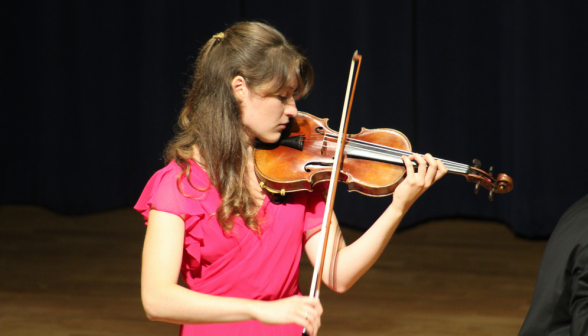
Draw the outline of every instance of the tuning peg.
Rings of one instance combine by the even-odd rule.
[[[492,201],[494,200],[494,187],[489,193],[489,200]]]
[[[474,193],[477,194],[478,194],[479,190],[480,184],[481,181],[478,181],[475,186],[475,188]]]
[[[481,161],[477,159],[474,159],[472,162],[472,164],[474,167],[479,169],[481,166]]]
[[[493,166],[490,167],[488,172],[491,177],[493,177]]]

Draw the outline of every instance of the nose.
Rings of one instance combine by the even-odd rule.
[[[284,112],[286,116],[293,118],[297,116],[298,112],[295,101],[292,98],[292,101],[288,104],[287,104],[285,108],[285,112]]]

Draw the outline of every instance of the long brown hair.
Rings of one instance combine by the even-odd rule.
[[[282,34],[272,27],[259,22],[241,22],[214,36],[203,46],[196,61],[191,87],[187,92],[184,106],[179,117],[175,136],[167,146],[165,156],[167,164],[173,160],[183,169],[178,179],[178,188],[183,177],[189,180],[190,166],[188,160],[194,157],[193,146],[197,147],[203,165],[212,184],[220,194],[222,201],[216,212],[217,220],[226,232],[232,231],[234,217],[239,215],[244,221],[246,226],[259,233],[259,223],[257,219],[257,206],[251,195],[245,176],[247,154],[246,149],[249,144],[245,142],[244,132],[248,131],[243,124],[239,103],[233,94],[231,82],[234,77],[242,76],[250,89],[255,90],[269,83],[268,93],[277,93],[290,80],[295,79],[298,84],[295,92],[296,100],[304,97],[309,91],[314,79],[313,69],[298,47],[290,43]]]

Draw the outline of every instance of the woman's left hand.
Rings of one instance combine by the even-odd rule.
[[[422,156],[418,154],[413,154],[407,157],[403,156],[402,158],[407,168],[405,180],[399,184],[394,193],[393,200],[393,204],[398,207],[405,213],[416,200],[421,195],[434,183],[447,173],[447,169],[441,161],[435,159],[429,154]],[[418,170],[415,174],[411,160],[418,162]]]

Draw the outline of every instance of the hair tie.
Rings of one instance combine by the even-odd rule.
[[[219,43],[224,37],[224,32],[220,32],[220,33],[214,35],[213,38],[215,38]]]

